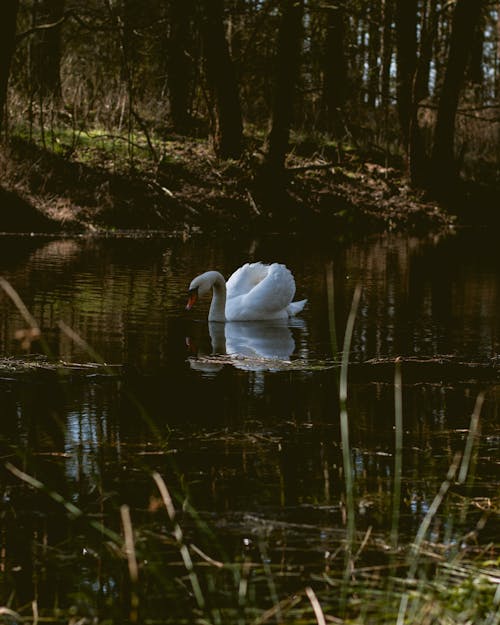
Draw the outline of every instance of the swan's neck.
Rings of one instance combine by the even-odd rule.
[[[226,319],[225,315],[226,299],[226,285],[224,277],[218,272],[213,272],[214,276],[214,280],[212,285],[213,289],[213,294],[208,317],[208,321],[224,322]]]

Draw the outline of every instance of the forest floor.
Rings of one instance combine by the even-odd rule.
[[[341,155],[296,144],[287,161],[287,193],[278,194],[272,189],[257,192],[254,177],[259,150],[248,151],[248,157],[239,161],[221,161],[216,159],[207,141],[179,138],[164,142],[161,157],[154,161],[136,146],[134,154],[110,148],[109,144],[70,150],[58,143],[57,149],[43,148],[28,140],[13,138],[0,149],[0,198],[4,207],[0,214],[0,231],[16,232],[37,231],[105,233],[153,230],[186,237],[194,233],[212,233],[235,228],[241,231],[335,231],[339,232],[395,230],[427,232],[451,228],[457,217],[410,187],[400,167],[390,167],[354,150]]]

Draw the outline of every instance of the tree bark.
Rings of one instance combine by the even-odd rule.
[[[485,16],[483,12],[481,12],[475,29],[471,47],[471,51],[467,74],[470,81],[474,86],[476,101],[479,103],[482,99],[482,95],[484,79],[484,73],[483,60],[485,40],[486,25],[485,20]]]
[[[202,32],[208,83],[214,102],[212,129],[215,153],[221,158],[239,158],[241,154],[243,141],[243,128],[241,107],[235,73],[225,33],[223,15],[223,0],[203,0]]]
[[[370,3],[369,14],[369,31],[368,54],[368,68],[367,103],[370,108],[375,108],[380,90],[379,86],[380,82],[380,64],[381,42],[380,26],[381,16],[381,11],[380,0]]]
[[[193,67],[188,51],[190,38],[190,22],[192,18],[194,9],[192,0],[170,0],[170,34],[168,44],[167,79],[171,121],[176,132],[183,134],[189,131],[191,119],[189,109],[189,96]]]
[[[408,151],[408,146],[412,113],[412,95],[414,74],[416,70],[417,56],[417,0],[397,0],[395,20],[396,24],[397,66],[397,105],[400,124],[405,150]]]
[[[327,129],[337,137],[341,137],[343,133],[342,112],[345,105],[347,92],[347,57],[345,47],[345,0],[341,0],[333,4],[327,5],[325,51],[323,61],[323,97],[326,113]]]
[[[15,49],[16,23],[19,4],[19,0],[3,0],[0,12],[0,131],[3,129],[7,96],[7,91],[12,57]]]
[[[422,12],[420,31],[419,54],[413,84],[411,100],[411,113],[408,144],[408,162],[410,178],[413,185],[418,187],[425,186],[429,179],[429,158],[426,152],[421,130],[419,126],[418,114],[420,102],[429,95],[429,76],[433,45],[437,29],[437,14],[436,0],[425,0]]]
[[[34,89],[42,98],[50,97],[58,101],[62,96],[60,71],[61,65],[61,35],[62,25],[61,20],[64,14],[65,0],[42,0],[35,8],[36,13],[35,22],[37,26],[45,26],[41,30],[35,33],[32,48],[32,78]]]
[[[454,10],[449,52],[444,80],[439,101],[432,156],[433,185],[436,191],[440,188],[446,191],[447,185],[452,184],[457,175],[454,154],[455,119],[461,90],[470,53],[475,30],[480,16],[483,0],[457,0]]]
[[[415,78],[414,97],[417,102],[425,98],[429,95],[429,81],[433,48],[437,29],[437,0],[424,0],[420,30],[419,55],[417,71]]]
[[[281,178],[284,170],[285,160],[289,145],[289,136],[293,113],[294,93],[299,69],[304,6],[303,0],[286,0],[283,4],[281,20],[278,36],[277,54],[275,60],[275,68],[273,90],[273,99],[271,119],[271,128],[267,138],[264,161],[263,166],[269,176]]]
[[[394,11],[393,0],[383,0],[382,17],[383,25],[381,59],[381,97],[382,105],[386,112],[389,105],[390,83],[391,64],[393,47],[392,26],[391,28]]]

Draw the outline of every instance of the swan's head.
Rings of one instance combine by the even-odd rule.
[[[188,296],[188,300],[186,306],[186,310],[190,310],[197,301],[198,297],[202,297],[207,293],[208,293],[218,279],[223,277],[218,272],[214,271],[208,271],[194,278],[189,285]]]

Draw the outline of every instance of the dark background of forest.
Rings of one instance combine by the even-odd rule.
[[[0,100],[4,144],[17,138],[72,160],[80,137],[98,131],[100,137],[121,138],[129,157],[141,141],[154,169],[173,158],[161,141],[210,141],[210,148],[216,159],[231,159],[252,171],[252,190],[259,205],[290,184],[290,154],[322,156],[316,167],[344,164],[353,152],[369,154],[372,161],[402,169],[414,188],[425,190],[429,197],[453,203],[465,188],[488,188],[488,198],[497,198],[500,160],[500,2],[484,0],[281,0],[83,0],[4,0],[0,9]],[[195,149],[191,159],[200,158]]]

